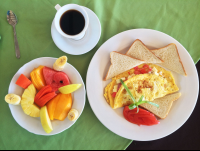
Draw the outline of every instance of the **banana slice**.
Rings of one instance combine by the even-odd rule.
[[[74,121],[78,118],[79,114],[77,110],[73,109],[72,108],[68,114],[68,118],[70,121]]]
[[[57,71],[62,71],[64,68],[67,61],[67,57],[65,56],[61,56],[63,57],[58,58],[53,65],[53,69]]]
[[[15,105],[19,105],[21,101],[21,97],[15,94],[7,94],[5,97],[5,101],[10,104]]]

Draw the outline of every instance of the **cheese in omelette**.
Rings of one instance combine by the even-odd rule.
[[[105,93],[104,95],[107,101],[113,109],[115,109],[129,105],[133,103],[132,99],[131,98],[122,85],[117,92],[117,93],[115,97],[112,96],[113,91],[117,91],[115,90],[119,83],[119,79],[123,79],[125,84],[126,84],[137,101],[138,101],[141,96],[144,95],[144,99],[148,101],[152,101],[158,98],[164,97],[165,95],[173,93],[178,91],[179,89],[176,84],[171,72],[164,69],[154,64],[147,64],[153,69],[151,73],[135,75],[134,73],[134,69],[132,69],[123,73],[118,75],[112,79],[111,83],[109,83],[105,89]],[[144,64],[143,64],[139,66],[139,68],[143,67]],[[129,79],[127,80],[125,82],[125,79]]]

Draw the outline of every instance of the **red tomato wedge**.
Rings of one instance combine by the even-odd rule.
[[[138,75],[136,74],[141,74],[141,72],[137,70],[136,71],[135,69],[134,74]]]
[[[116,98],[115,97],[117,93],[118,92],[113,92],[112,95],[112,97]]]
[[[135,69],[136,70],[140,67],[137,66],[133,68]]]
[[[142,68],[141,71],[142,74],[148,73],[149,72],[149,68]]]
[[[117,92],[119,90],[122,84],[120,83],[119,82]]]
[[[142,67],[145,68],[149,68],[149,65],[146,64]]]
[[[127,105],[124,109],[123,114],[126,120],[130,122],[139,126],[142,125],[150,126],[159,124],[160,123],[153,114],[143,109],[139,108],[139,112],[137,114],[137,108],[136,108],[132,110],[131,111]]]
[[[134,67],[134,71],[135,69],[134,74],[138,75],[136,74],[143,74],[151,72],[152,70],[149,65],[145,64],[142,68],[137,67],[139,66]]]

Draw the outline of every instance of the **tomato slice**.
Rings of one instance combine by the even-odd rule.
[[[134,74],[139,75],[137,74],[141,74],[141,72],[136,70],[135,69]]]
[[[146,64],[142,67],[145,68],[150,68],[149,65]]]
[[[149,69],[147,68],[143,68],[141,71],[142,74],[148,73],[149,71]]]
[[[133,68],[136,70],[138,70],[139,67],[137,66]]]
[[[120,88],[122,84],[120,83],[119,82],[117,91],[119,91]]]
[[[120,88],[122,84],[120,82],[118,85],[117,91],[119,91]],[[112,95],[112,97],[116,98],[115,97],[117,93],[118,92],[113,92]]]
[[[113,92],[112,95],[112,97],[116,98],[115,97],[117,93],[118,92]]]
[[[140,126],[141,125],[151,126],[154,125],[159,124],[159,122],[154,115],[154,114],[151,113],[143,109],[139,108],[139,112],[137,114],[137,108],[136,108],[132,110],[131,111],[127,105],[124,109],[123,114],[126,120],[134,124],[136,124]]]

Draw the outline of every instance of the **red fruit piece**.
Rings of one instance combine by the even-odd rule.
[[[56,92],[57,90],[58,92],[59,85],[54,81],[53,81],[50,86],[52,87],[52,90]]]
[[[17,81],[16,82],[17,85],[25,89],[32,83],[25,75],[21,74]]]
[[[38,100],[39,99],[43,96],[48,93],[53,92],[53,91],[50,85],[46,85],[48,86],[43,87],[36,95],[34,100]]]
[[[59,72],[47,67],[44,67],[43,70],[44,80],[45,78],[46,84],[51,86],[53,91],[57,91],[60,87],[65,86],[70,84],[70,82],[68,76],[63,72]]]
[[[53,77],[55,73],[56,73],[58,72],[50,68],[46,67],[44,67],[43,70],[44,79],[45,79],[47,85],[51,85],[53,81]]]
[[[53,81],[57,84],[58,88],[71,84],[70,83],[69,79],[66,73],[62,72],[56,72],[58,73],[54,74]]]
[[[57,95],[55,92],[50,92],[52,93],[48,93],[41,97],[40,99],[36,100],[35,101],[36,104],[40,107],[46,106],[44,105],[47,103]]]

